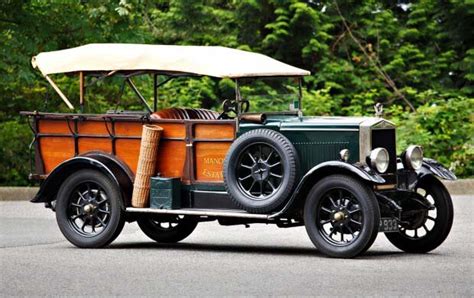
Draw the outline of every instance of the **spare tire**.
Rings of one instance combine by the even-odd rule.
[[[295,148],[287,138],[280,133],[269,129],[256,129],[243,134],[233,142],[229,150],[224,163],[224,175],[225,187],[231,198],[236,204],[246,211],[254,213],[267,213],[272,211],[281,206],[286,200],[292,192],[295,184],[297,171],[297,156]]]

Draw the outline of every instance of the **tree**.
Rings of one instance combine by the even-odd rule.
[[[22,110],[67,111],[62,102],[39,73],[30,66],[31,57],[41,52],[73,47],[89,43],[117,42],[192,45],[219,45],[260,52],[288,63],[310,70],[312,75],[304,79],[305,112],[324,115],[372,115],[375,102],[385,103],[388,118],[400,123],[399,136],[406,136],[410,142],[434,146],[426,151],[456,169],[457,173],[467,177],[474,174],[471,161],[473,142],[465,125],[468,115],[474,114],[472,105],[474,74],[474,5],[472,1],[452,0],[440,2],[432,0],[414,1],[384,1],[246,0],[234,1],[216,0],[123,0],[110,2],[90,1],[5,0],[0,3],[0,129],[3,136],[0,140],[0,147],[5,147],[0,165],[5,173],[0,180],[1,184],[24,184],[27,171],[26,149],[30,140],[25,133],[29,130],[25,120],[17,114]],[[169,83],[160,89],[160,106],[199,106],[218,109],[222,99],[233,96],[233,83],[229,80],[199,78],[190,80],[177,80]],[[87,88],[86,100],[95,104],[86,106],[87,111],[96,112],[115,107],[120,98],[119,107],[125,109],[139,108],[132,92],[126,88],[120,97],[122,80],[112,79]],[[277,89],[292,90],[287,80],[279,83],[261,83],[246,87],[249,94],[275,95]],[[60,75],[54,79],[77,105],[78,99],[78,77]],[[286,97],[273,101],[263,99],[252,105],[262,110],[274,108],[278,105],[287,106]],[[152,97],[151,78],[144,78],[136,82],[148,100]],[[7,146],[15,136],[19,136],[11,146]],[[436,126],[444,127],[442,132],[436,131]],[[411,134],[414,125],[418,134]],[[462,134],[455,127],[462,127]]]

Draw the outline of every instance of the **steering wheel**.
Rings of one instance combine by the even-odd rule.
[[[240,103],[240,111],[243,113],[247,113],[249,111],[250,105],[249,101],[247,100],[241,100]]]
[[[248,112],[249,110],[250,105],[248,100],[242,100],[238,102],[234,100],[227,99],[223,101],[222,107],[223,111],[218,117],[218,119],[233,119],[234,117],[229,116],[229,113],[234,113],[236,116],[238,113],[238,109],[240,104],[240,111],[244,113]]]

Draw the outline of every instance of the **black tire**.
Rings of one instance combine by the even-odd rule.
[[[415,190],[423,195],[430,204],[434,205],[434,209],[418,214],[417,219],[412,219],[418,223],[412,223],[411,226],[403,225],[399,226],[401,232],[395,233],[385,233],[387,239],[396,247],[406,252],[413,253],[425,253],[433,250],[443,243],[447,237],[451,229],[453,221],[453,206],[451,198],[448,192],[442,184],[436,178],[424,179],[420,181]]]
[[[267,213],[272,211],[281,206],[286,200],[292,192],[295,184],[297,171],[297,157],[296,150],[288,139],[280,133],[269,129],[255,129],[240,136],[231,146],[224,162],[224,178],[226,190],[236,205],[249,212],[256,213]]]
[[[144,233],[146,235],[153,240],[160,243],[176,243],[188,237],[195,229],[198,223],[196,220],[188,217],[175,215],[177,216],[148,217],[141,217],[136,220],[140,228]]]
[[[120,233],[124,225],[124,211],[120,191],[114,182],[103,174],[97,171],[88,169],[86,170],[81,170],[70,175],[62,184],[58,192],[56,208],[56,217],[59,228],[68,241],[78,247],[85,248],[97,248],[106,246],[114,240]]]
[[[378,232],[380,217],[380,211],[374,193],[365,185],[354,178],[343,175],[333,175],[322,179],[311,189],[306,200],[304,208],[304,219],[307,232],[314,245],[323,253],[330,257],[347,258],[351,258],[359,255],[365,252],[374,242]]]

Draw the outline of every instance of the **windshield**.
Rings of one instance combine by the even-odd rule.
[[[248,100],[250,104],[249,112],[269,112],[294,111],[298,110],[299,100],[299,87],[298,78],[291,78],[273,77],[271,78],[265,78],[239,79],[239,87],[242,100]]]

